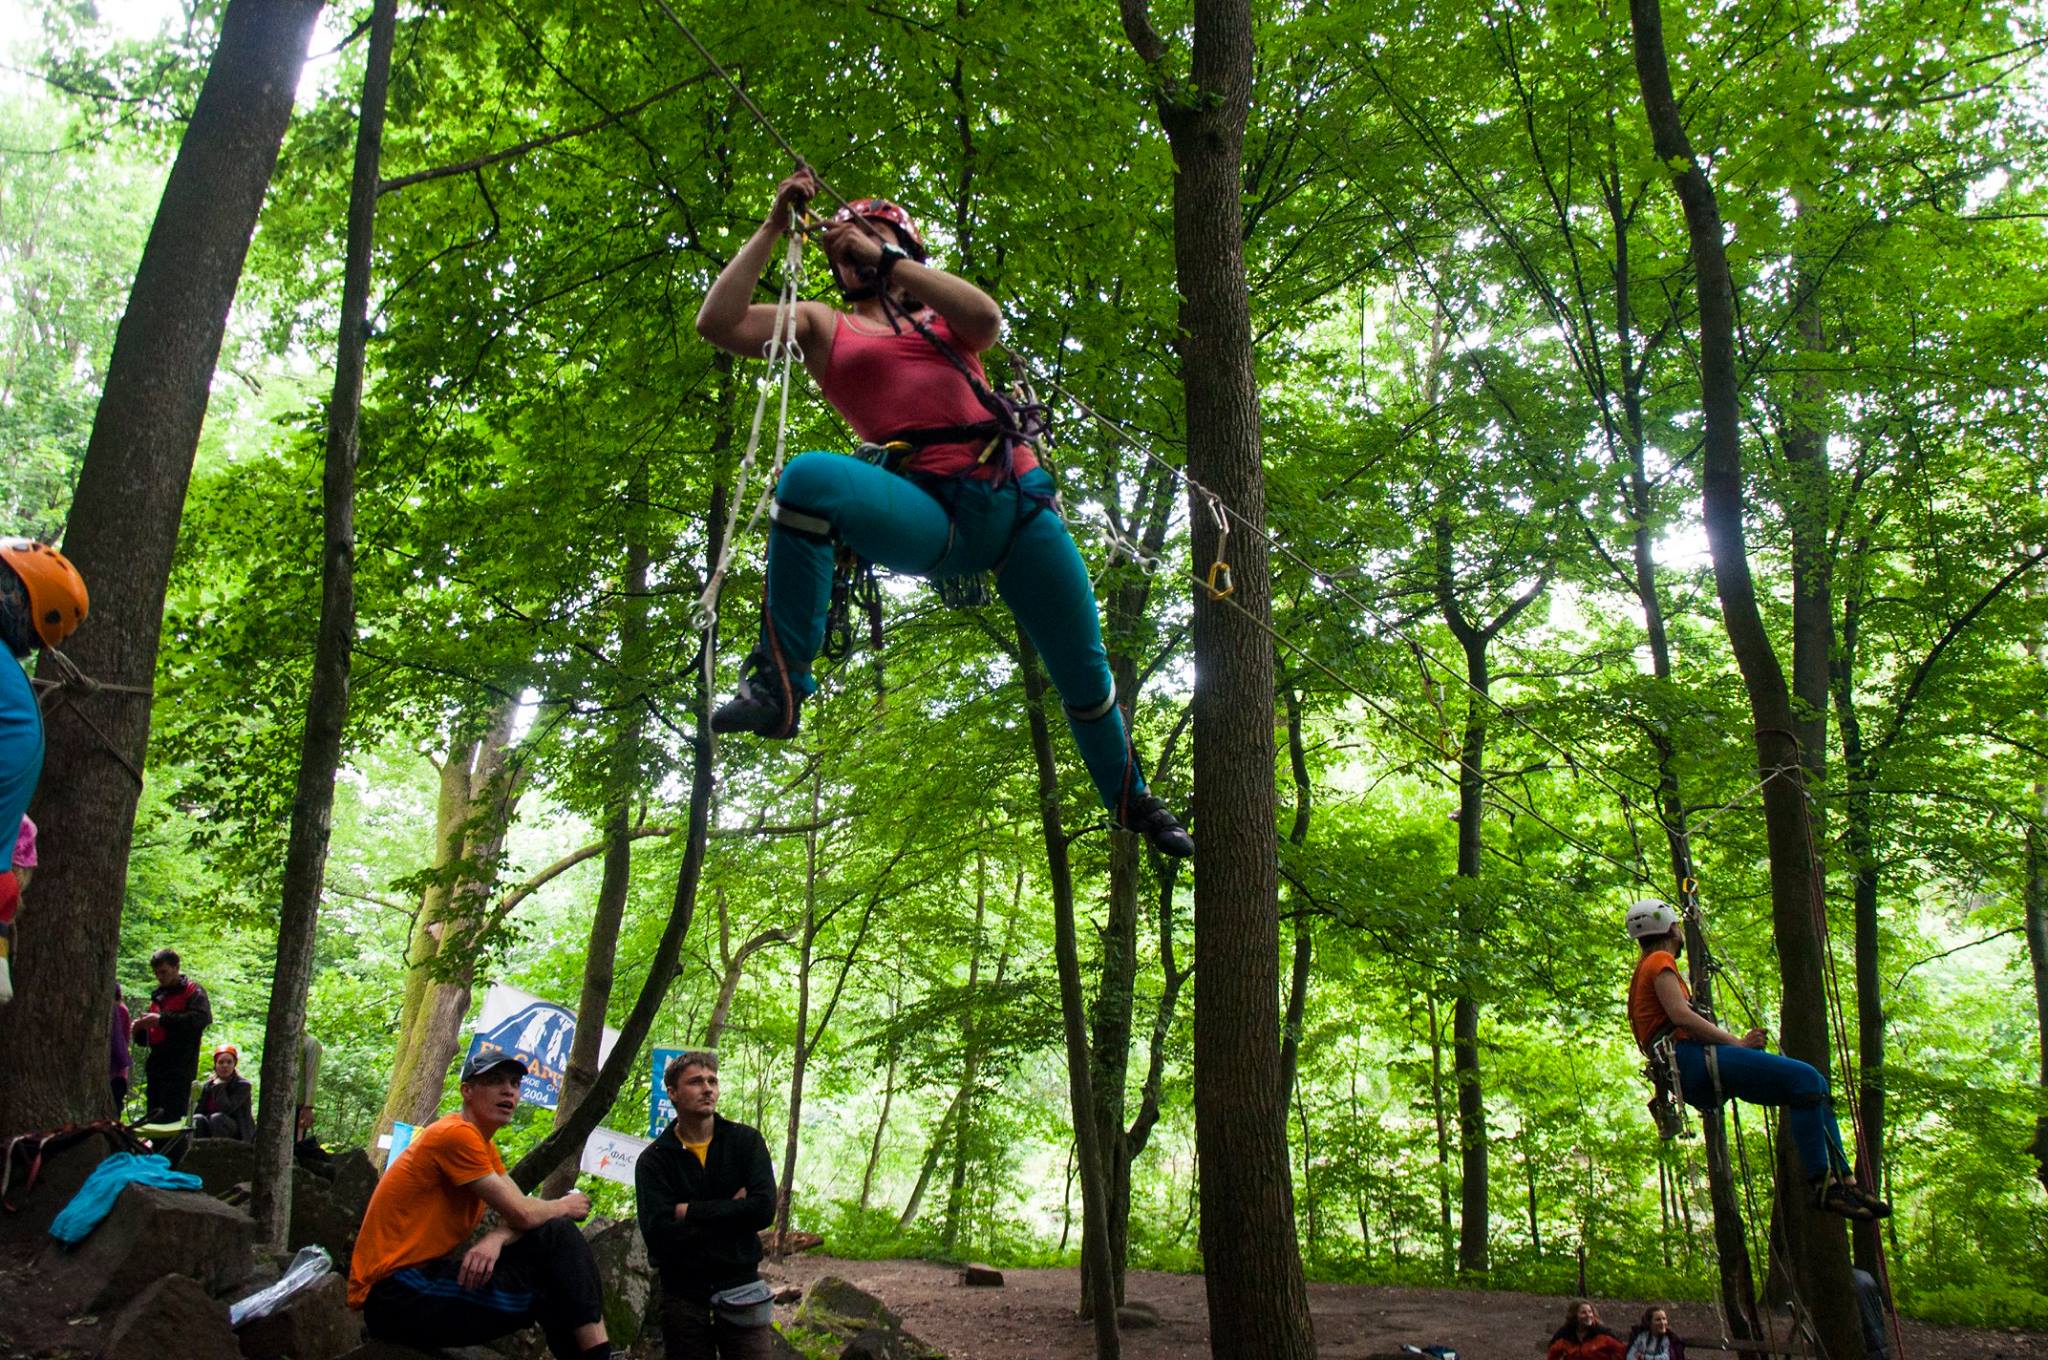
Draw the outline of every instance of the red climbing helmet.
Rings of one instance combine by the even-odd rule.
[[[34,629],[45,646],[55,647],[84,621],[90,605],[86,586],[76,568],[55,548],[28,538],[0,537],[0,561],[13,570],[26,588]]]
[[[928,253],[922,237],[913,219],[903,207],[889,199],[865,198],[848,201],[832,217],[833,222],[849,222],[858,219],[886,223],[895,229],[901,244],[914,260],[921,262],[927,258]]]

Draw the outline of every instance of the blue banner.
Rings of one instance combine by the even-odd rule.
[[[664,1081],[666,1068],[670,1061],[688,1050],[681,1048],[667,1048],[657,1047],[651,1051],[651,1088],[650,1092],[648,1138],[657,1138],[667,1123],[674,1119],[675,1111],[666,1091]]]

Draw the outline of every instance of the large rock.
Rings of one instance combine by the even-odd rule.
[[[622,1350],[632,1347],[647,1329],[650,1312],[658,1305],[658,1282],[636,1221],[593,1223],[585,1235],[595,1257],[604,1297],[604,1319],[611,1345]]]
[[[175,1269],[192,1277],[211,1295],[226,1294],[250,1278],[255,1228],[246,1213],[201,1193],[167,1190],[130,1184],[121,1193],[109,1215],[75,1250],[53,1242],[38,1259],[58,1298],[69,1311],[102,1311],[141,1294],[145,1288]]]
[[[291,1169],[293,1190],[289,1245],[293,1253],[307,1246],[318,1246],[326,1250],[338,1274],[345,1276],[349,1270],[353,1244],[362,1221],[365,1205],[357,1206],[344,1199],[333,1184],[294,1164]]]
[[[248,1360],[335,1360],[363,1343],[360,1316],[347,1307],[347,1278],[331,1273],[290,1298],[277,1312],[245,1324],[239,1333],[240,1354]]]
[[[100,1353],[108,1360],[229,1360],[240,1360],[235,1334],[229,1327],[227,1305],[210,1296],[201,1284],[185,1275],[161,1275],[135,1293],[115,1315],[104,1334]]]
[[[354,1213],[359,1223],[379,1180],[379,1172],[367,1151],[360,1147],[334,1152],[332,1156],[335,1173],[332,1179],[332,1193],[340,1204]]]
[[[176,1169],[200,1177],[203,1191],[217,1197],[229,1196],[239,1187],[246,1187],[253,1182],[255,1175],[255,1147],[252,1143],[234,1139],[212,1138],[193,1138]]]
[[[41,1241],[53,1220],[112,1149],[106,1137],[90,1133],[57,1150],[46,1152],[32,1187],[24,1190],[20,1178],[27,1173],[19,1164],[9,1197],[16,1211],[11,1213],[0,1211],[0,1243]]]
[[[944,1360],[943,1354],[931,1348],[914,1336],[898,1328],[869,1327],[856,1334],[840,1353],[840,1360]]]
[[[982,1288],[991,1287],[1002,1287],[1005,1282],[1002,1272],[994,1268],[980,1264],[969,1264],[960,1273],[959,1279],[962,1286]]]
[[[850,1341],[861,1332],[873,1327],[889,1330],[901,1329],[901,1319],[877,1297],[836,1276],[825,1275],[812,1282],[805,1292],[795,1318],[798,1325],[833,1335],[843,1342]]]

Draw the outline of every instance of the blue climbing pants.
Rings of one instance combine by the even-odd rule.
[[[1725,1044],[1713,1045],[1719,1072],[1720,1095],[1782,1109],[1784,1126],[1810,1179],[1849,1170],[1825,1075],[1807,1063],[1767,1052]],[[1707,1111],[1717,1105],[1714,1083],[1707,1069],[1704,1044],[1683,1039],[1673,1046],[1686,1103]]]
[[[776,524],[769,541],[762,642],[802,696],[816,692],[811,666],[824,641],[833,573],[834,540],[883,568],[937,580],[997,569],[996,588],[1041,657],[1066,707],[1069,726],[1104,806],[1117,813],[1124,799],[1145,789],[1116,703],[1093,590],[1082,559],[1058,513],[1047,505],[1055,487],[1042,467],[1001,486],[968,477],[949,482],[942,490],[951,497],[951,511],[917,482],[852,456],[817,451],[800,454],[785,466],[776,490]]]

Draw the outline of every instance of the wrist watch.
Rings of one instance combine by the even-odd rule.
[[[900,246],[889,243],[881,243],[880,248],[881,253],[874,267],[876,277],[885,280],[899,263],[909,258],[908,253]]]

